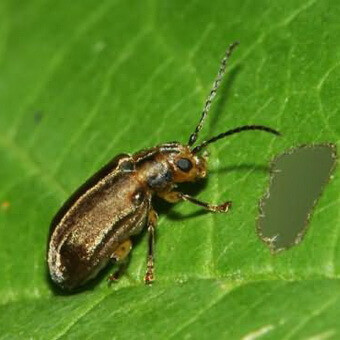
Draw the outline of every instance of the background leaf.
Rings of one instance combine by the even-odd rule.
[[[122,339],[159,338],[260,338],[281,339],[306,338],[339,339],[339,280],[340,264],[339,221],[339,170],[327,187],[312,218],[309,231],[300,245],[273,257],[255,233],[257,205],[268,181],[267,164],[273,156],[297,145],[318,142],[338,143],[339,137],[339,28],[340,5],[333,1],[240,1],[125,1],[117,0],[72,2],[32,0],[24,2],[1,0],[0,6],[0,334],[3,339],[26,338],[45,339],[102,337]],[[127,275],[115,286],[108,288],[104,279],[87,291],[69,296],[56,295],[47,283],[44,255],[50,220],[63,202],[85,179],[117,153],[132,152],[170,140],[186,142],[196,123],[226,46],[234,40],[241,40],[241,45],[232,58],[228,76],[201,137],[211,136],[228,128],[251,123],[268,125],[283,132],[284,138],[253,132],[225,140],[211,146],[210,178],[197,196],[213,202],[233,200],[233,209],[228,215],[196,214],[197,208],[188,204],[179,204],[160,215],[156,252],[156,283],[151,287],[143,286],[146,246],[143,236],[134,249]]]

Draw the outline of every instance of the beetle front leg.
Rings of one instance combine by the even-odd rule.
[[[155,229],[157,222],[158,218],[157,213],[153,210],[151,210],[149,214],[148,223],[148,249],[147,264],[147,268],[146,273],[144,278],[144,282],[147,284],[151,284],[153,282],[154,278],[154,249],[155,233]]]
[[[214,205],[209,203],[198,200],[191,196],[180,192],[174,191],[169,191],[167,192],[159,192],[158,195],[159,196],[165,200],[171,203],[175,203],[180,201],[183,200],[188,201],[205,209],[211,212],[227,212],[231,208],[232,202],[228,201],[218,205]]]

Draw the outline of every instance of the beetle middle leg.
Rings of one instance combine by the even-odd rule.
[[[155,227],[157,223],[158,217],[156,212],[152,209],[149,213],[148,224],[148,249],[147,264],[147,268],[146,273],[144,278],[144,282],[147,284],[151,284],[153,282],[154,278],[154,251],[155,231]]]
[[[128,256],[132,248],[132,243],[130,239],[126,239],[128,240],[123,241],[114,251],[111,256],[111,259],[115,260],[117,262],[121,262],[119,269],[108,277],[108,281],[109,283],[117,281],[118,279],[124,271],[125,270],[128,263]]]
[[[168,191],[164,192],[159,192],[158,195],[159,196],[168,202],[173,203],[175,203],[181,201],[181,200],[188,201],[205,209],[211,212],[227,212],[231,208],[232,202],[228,201],[218,205],[216,205],[201,201],[189,195],[180,192],[174,191]]]

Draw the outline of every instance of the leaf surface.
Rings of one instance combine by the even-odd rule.
[[[21,338],[48,339],[71,338],[204,338],[253,339],[257,337],[272,339],[290,339],[314,337],[336,340],[340,332],[339,273],[340,269],[339,214],[339,169],[325,190],[314,212],[305,239],[297,246],[273,257],[255,232],[258,202],[268,183],[267,164],[277,153],[302,144],[329,142],[339,145],[339,27],[340,5],[330,1],[275,1],[261,0],[254,2],[222,1],[118,1],[47,2],[38,0],[22,2],[1,0],[0,6],[0,338],[5,339]],[[156,284],[146,288],[142,281],[145,269],[146,235],[137,239],[127,273],[118,284],[108,288],[104,278],[92,288],[79,294],[64,296],[55,294],[46,280],[45,255],[49,224],[57,209],[82,182],[119,152],[133,152],[167,141],[177,140],[185,143],[194,128],[226,47],[236,39],[242,43],[232,57],[227,76],[200,138],[205,138],[242,124],[262,124],[278,129],[285,137],[279,138],[260,132],[246,133],[218,142],[210,147],[210,177],[204,185],[193,186],[198,198],[212,202],[233,201],[233,210],[226,215],[201,214],[195,206],[183,203],[161,209],[157,233],[156,256]]]

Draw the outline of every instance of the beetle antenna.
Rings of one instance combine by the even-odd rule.
[[[278,136],[282,135],[277,131],[271,128],[265,126],[259,125],[246,125],[244,126],[238,127],[227,131],[220,134],[205,141],[204,141],[199,145],[193,148],[192,153],[197,153],[207,146],[207,145],[215,142],[220,139],[224,138],[233,134],[236,134],[243,131],[255,130],[259,130],[267,132],[274,134]]]
[[[212,88],[208,97],[206,100],[203,111],[202,112],[200,120],[194,131],[190,136],[189,140],[188,145],[191,146],[196,142],[198,135],[198,134],[202,127],[206,117],[207,116],[211,106],[211,104],[215,96],[217,91],[220,86],[221,81],[225,73],[227,63],[234,49],[234,48],[240,43],[236,41],[229,45],[223,58],[221,62],[219,70],[217,75],[214,81]]]

